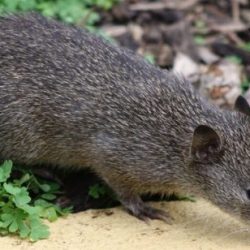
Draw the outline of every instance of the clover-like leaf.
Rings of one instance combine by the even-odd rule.
[[[49,233],[48,226],[43,224],[38,216],[32,216],[31,218],[30,216],[30,221],[31,231],[29,236],[32,241],[36,241],[38,240],[47,238],[49,235]]]
[[[5,182],[10,176],[10,175],[12,168],[12,161],[5,161],[0,167],[0,183],[3,182]]]

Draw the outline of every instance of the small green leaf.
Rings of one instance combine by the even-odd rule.
[[[97,199],[104,195],[106,193],[105,188],[105,187],[99,184],[95,184],[95,185],[89,187],[89,193],[88,191],[89,196],[93,197],[93,198]]]
[[[204,36],[196,35],[194,38],[194,42],[198,45],[204,45],[205,44],[205,40]]]
[[[40,187],[44,192],[46,192],[50,191],[51,187],[50,189],[50,185],[46,184],[41,184]]]
[[[36,205],[34,206],[41,206],[42,208],[46,208],[51,206],[51,203],[45,200],[41,199],[37,199],[34,204]]]
[[[29,173],[27,173],[23,175],[20,180],[14,180],[17,182],[14,182],[20,186],[23,185],[23,184],[31,179],[31,177]]]
[[[12,168],[12,161],[5,161],[0,167],[0,183],[3,182],[5,182],[10,176],[10,175]]]
[[[21,209],[30,215],[40,214],[40,213],[42,210],[43,209],[39,206],[32,206],[28,204],[22,204],[24,205],[20,206]]]
[[[31,200],[30,196],[29,198],[29,193],[28,193],[26,188],[24,187],[15,187],[13,184],[9,183],[4,183],[3,186],[7,193],[8,193],[13,195],[12,199],[14,203],[15,203],[17,207],[19,207],[30,202]]]
[[[15,196],[13,200],[17,207],[22,207],[24,205],[28,204],[31,200],[31,199],[28,192],[27,193],[27,189],[24,187],[23,186],[20,190],[20,192]]]
[[[73,206],[64,208],[62,208],[58,206],[54,206],[58,215],[61,216],[65,216],[72,212],[73,208]]]
[[[58,216],[56,211],[54,207],[52,205],[51,207],[44,209],[43,214],[42,212],[42,217],[47,219],[51,222],[55,221],[56,219],[57,221]]]
[[[7,184],[9,183],[4,183],[3,186],[6,192],[15,196],[19,193],[21,192],[21,188],[17,187],[16,187],[12,184],[11,183]]]
[[[21,238],[27,238],[30,233],[30,231],[31,231],[29,227],[26,223],[26,221],[23,222],[22,220],[19,224],[19,234]]]
[[[56,199],[56,195],[48,193],[44,193],[46,194],[42,194],[41,197],[42,198],[46,200],[51,200],[49,201]]]
[[[32,241],[36,241],[38,240],[47,238],[49,236],[49,232],[48,227],[47,225],[43,224],[38,216],[34,216],[30,218],[30,222],[31,228],[30,236],[29,236]]]
[[[7,228],[12,222],[13,221],[12,214],[8,214],[4,213],[1,215],[2,224],[1,222],[1,227],[3,228]]]
[[[18,229],[18,225],[16,221],[17,220],[14,220],[9,227],[9,231],[12,233],[17,231]]]

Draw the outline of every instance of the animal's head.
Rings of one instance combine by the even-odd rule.
[[[196,128],[193,134],[192,144],[190,152],[191,157],[192,171],[194,171],[194,175],[197,182],[196,187],[200,188],[200,194],[214,203],[227,212],[237,217],[246,222],[250,223],[250,107],[247,101],[240,95],[235,104],[235,108],[236,112],[225,112],[230,118],[228,124],[223,124],[223,129],[210,127],[211,126],[201,125]]]

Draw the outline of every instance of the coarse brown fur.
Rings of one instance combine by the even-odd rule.
[[[0,19],[0,157],[27,165],[48,164],[65,168],[80,168],[88,166],[107,182],[116,193],[124,206],[133,214],[142,219],[151,218],[166,219],[166,214],[144,204],[139,195],[145,193],[166,193],[173,190],[184,192],[192,192],[206,198],[226,211],[249,221],[250,217],[250,201],[246,191],[250,188],[250,117],[239,112],[222,111],[203,100],[187,81],[148,63],[143,59],[126,50],[110,44],[81,29],[68,26],[58,22],[46,19],[36,14],[11,16]]]

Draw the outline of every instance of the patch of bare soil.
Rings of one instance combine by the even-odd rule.
[[[89,210],[76,214],[71,214],[65,219],[61,219],[54,223],[50,224],[51,235],[49,239],[40,241],[36,243],[32,243],[15,238],[7,237],[0,237],[0,243],[1,249],[12,250],[22,250],[26,249],[33,250],[60,250],[76,250],[80,249],[89,250],[102,250],[109,249],[120,250],[141,249],[146,250],[155,249],[206,250],[219,250],[223,249],[242,250],[250,248],[250,242],[248,228],[244,225],[233,219],[208,203],[202,200],[195,202],[159,202],[152,205],[168,210],[174,218],[173,224],[169,225],[159,221],[152,221],[147,224],[129,215],[120,207],[111,209],[99,210]]]

